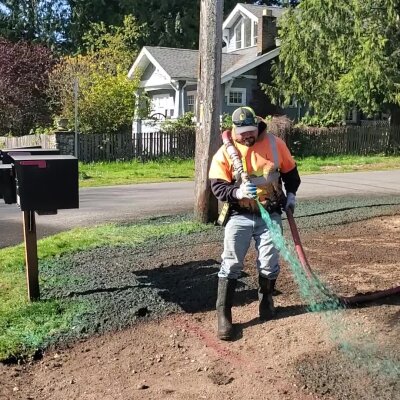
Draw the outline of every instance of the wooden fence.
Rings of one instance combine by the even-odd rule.
[[[370,126],[360,127],[347,126],[339,128],[322,129],[316,128],[301,129],[296,128],[286,133],[284,138],[292,152],[296,156],[320,156],[354,154],[359,155],[379,154],[400,155],[400,127],[378,127]],[[168,133],[162,132],[134,133],[129,132],[110,134],[79,134],[79,159],[84,162],[103,161],[128,160],[135,158],[143,161],[165,157],[193,158],[195,153],[195,136],[194,132]],[[44,148],[60,148],[61,154],[74,154],[73,147],[73,133],[62,133],[70,136],[67,141],[60,141],[61,133],[50,135],[34,135],[12,138],[0,138],[0,148],[8,148],[40,145]],[[69,147],[63,147],[65,142],[69,142]]]
[[[346,126],[339,128],[295,128],[286,135],[285,139],[289,147],[295,156],[328,156],[352,154],[355,155],[370,155],[375,154],[400,155],[400,126],[391,127],[357,126]]]
[[[177,133],[168,133],[160,131],[156,132],[138,133],[134,134],[130,133],[102,134],[88,134],[79,136],[79,159],[84,162],[100,161],[107,160],[129,160],[135,158],[144,160],[149,160],[165,157],[194,158],[195,146],[195,135],[188,133],[181,134]]]
[[[48,135],[42,134],[40,135],[30,135],[18,137],[0,137],[0,148],[12,148],[25,147],[40,146],[43,148],[56,148],[56,140],[55,135]]]

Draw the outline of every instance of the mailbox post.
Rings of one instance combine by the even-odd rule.
[[[37,241],[36,228],[35,215],[34,211],[23,211],[23,227],[24,231],[25,253],[26,274],[28,294],[29,301],[36,301],[40,299],[39,276],[38,264],[37,249]]]

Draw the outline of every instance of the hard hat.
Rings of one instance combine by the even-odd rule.
[[[233,112],[232,117],[232,122],[234,126],[234,131],[238,134],[249,131],[257,131],[258,122],[257,118],[253,109],[249,107],[239,107]]]

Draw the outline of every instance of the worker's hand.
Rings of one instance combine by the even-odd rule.
[[[239,188],[236,192],[236,198],[239,200],[244,199],[242,198],[255,199],[257,196],[257,188],[255,184],[249,181],[242,183]]]
[[[252,177],[251,180],[255,185],[259,187],[262,186],[266,186],[272,183],[277,183],[279,179],[280,175],[279,171],[275,169],[276,170],[271,170],[267,173],[262,176],[256,177]]]
[[[288,192],[287,195],[285,207],[285,211],[287,211],[289,208],[293,214],[295,209],[296,203],[296,196],[292,193]]]

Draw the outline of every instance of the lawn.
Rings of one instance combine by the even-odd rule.
[[[186,160],[174,159],[176,160],[162,159],[164,160],[141,162],[136,160],[120,162],[114,162],[80,163],[79,167],[80,175],[80,187],[87,187],[144,183],[192,180],[194,176],[194,160]]]
[[[366,171],[375,170],[396,169],[400,168],[400,156],[357,156],[345,155],[343,156],[321,157],[316,157],[314,156],[303,158],[296,160],[299,168],[300,174],[326,173],[335,172],[345,172]]]
[[[174,160],[164,159],[157,161],[140,162],[135,160],[120,162],[101,162],[84,164],[80,162],[80,187],[89,187],[144,183],[182,181],[189,181],[194,179],[194,160]],[[299,168],[300,174],[306,174],[360,171],[393,169],[400,168],[400,156],[337,156],[333,157],[309,157],[296,159]]]
[[[14,360],[25,357],[33,356],[37,350],[52,342],[52,339],[64,331],[70,331],[90,307],[85,301],[66,298],[60,299],[44,299],[40,302],[28,303],[27,298],[27,292],[24,274],[24,249],[22,244],[17,246],[0,249],[0,361],[8,359]],[[145,242],[178,235],[188,235],[192,233],[210,229],[211,225],[204,225],[182,218],[170,218],[125,225],[111,224],[90,228],[81,228],[58,234],[38,241],[39,266],[42,270],[47,261],[56,259],[63,255],[68,255],[81,250],[104,246],[131,246],[133,250]],[[47,279],[45,274],[41,274],[40,280],[41,289],[45,290],[48,285],[62,285],[63,282],[56,282],[52,279]],[[68,270],[62,271],[57,279],[62,281],[76,278],[69,275]]]

